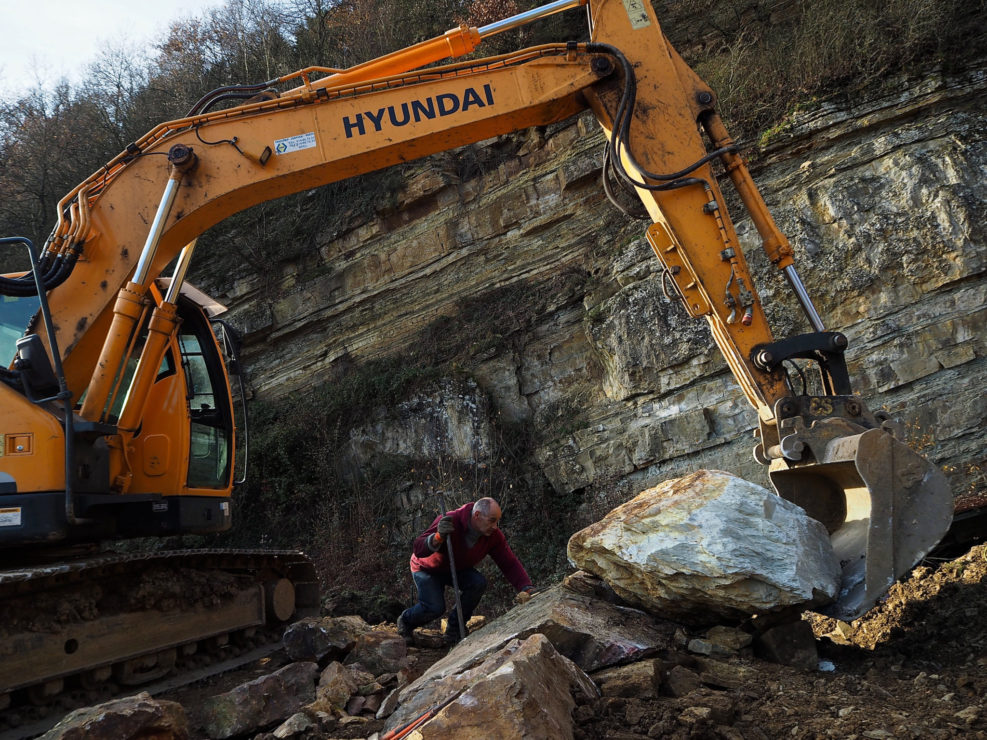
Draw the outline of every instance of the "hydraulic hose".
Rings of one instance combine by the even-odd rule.
[[[47,292],[62,284],[69,276],[74,268],[81,250],[70,249],[68,256],[61,254],[56,255],[48,269],[37,282],[29,274],[16,278],[9,278],[0,276],[0,294],[15,297],[24,297],[37,295],[38,284]]]
[[[248,99],[276,84],[280,81],[276,77],[275,79],[260,83],[244,85],[233,85],[216,88],[203,96],[195,103],[186,115],[186,118],[206,112],[212,106],[224,100],[233,99]]]
[[[624,76],[624,88],[613,121],[613,135],[607,145],[607,162],[623,181],[632,186],[651,191],[671,190],[690,185],[706,185],[705,179],[686,177],[692,172],[709,162],[727,153],[737,151],[735,146],[722,147],[711,152],[678,172],[670,173],[653,173],[639,164],[633,154],[630,139],[630,122],[636,103],[636,79],[633,67],[620,50],[610,44],[590,43],[585,46],[587,52],[605,54],[614,58],[621,66]],[[636,179],[626,171],[620,157],[621,152],[625,153],[632,166],[644,177],[658,182],[652,183]]]

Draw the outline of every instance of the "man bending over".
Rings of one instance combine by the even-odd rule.
[[[445,610],[445,588],[453,586],[447,541],[451,541],[459,589],[463,623],[468,621],[486,589],[486,578],[474,567],[489,554],[508,580],[518,592],[531,592],[533,587],[524,567],[508,545],[505,536],[500,530],[501,508],[493,498],[482,498],[436,518],[428,529],[415,540],[410,565],[418,596],[418,602],[402,613],[397,622],[398,633],[410,641],[414,628],[422,626],[442,615]],[[452,645],[460,640],[458,616],[454,607],[449,615],[444,636],[446,643]]]

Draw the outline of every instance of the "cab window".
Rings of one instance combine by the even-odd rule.
[[[190,454],[187,484],[190,488],[223,488],[228,485],[231,459],[232,419],[222,365],[209,324],[196,309],[196,318],[185,317],[178,339],[186,383],[186,395],[190,416]]]

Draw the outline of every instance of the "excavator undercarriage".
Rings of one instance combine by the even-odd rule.
[[[319,614],[319,590],[314,567],[302,553],[285,551],[190,550],[84,556],[63,552],[60,561],[47,552],[48,564],[38,563],[0,572],[0,711],[12,702],[42,704],[72,685],[90,689],[109,682],[123,687],[144,684],[170,673],[178,659],[192,654],[210,641],[220,645],[233,636],[242,636],[295,619]]]

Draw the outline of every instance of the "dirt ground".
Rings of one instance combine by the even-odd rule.
[[[987,730],[987,547],[980,545],[955,560],[923,563],[909,578],[893,586],[887,598],[864,617],[850,624],[809,614],[824,670],[805,671],[751,659],[733,659],[756,669],[758,680],[729,691],[700,690],[682,698],[643,702],[635,699],[602,699],[577,710],[577,737],[619,740],[644,737],[660,738],[986,738]]]
[[[576,738],[626,740],[637,738],[725,738],[731,740],[754,738],[987,738],[987,545],[980,545],[955,559],[924,562],[907,579],[892,588],[887,598],[865,617],[850,624],[807,614],[817,638],[821,670],[800,670],[742,655],[722,660],[752,670],[756,678],[728,691],[703,687],[683,697],[635,698],[604,697],[575,707]],[[381,728],[384,723],[368,718],[358,723],[324,727],[309,738],[365,738]],[[238,677],[225,676],[221,686],[200,686],[169,698],[180,700],[194,717],[196,699],[227,690]],[[415,650],[419,670],[443,656],[442,650]]]

